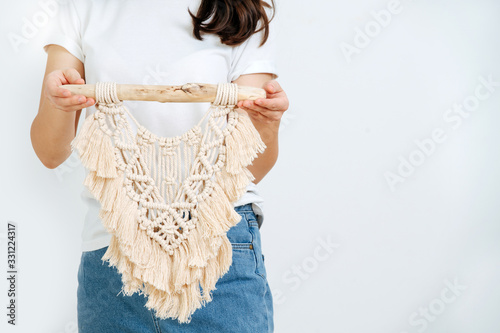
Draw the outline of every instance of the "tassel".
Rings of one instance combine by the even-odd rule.
[[[106,251],[102,257],[101,260],[109,262],[109,266],[114,266],[120,273],[127,272],[131,271],[132,267],[132,263],[125,258],[122,254],[119,247],[119,243],[115,236],[112,236],[110,243]],[[122,274],[122,281],[125,282],[131,279],[127,276],[127,274]]]
[[[119,173],[120,176],[113,178],[105,178],[99,177],[96,171],[89,171],[87,175],[84,180],[83,184],[87,187],[89,191],[101,204],[101,208],[106,211],[110,211],[115,205],[115,201],[117,201],[117,195],[123,186],[123,173]]]
[[[124,228],[127,235],[123,236],[126,240],[119,238],[121,242],[123,242],[122,246],[123,250],[122,250],[129,259],[137,265],[139,265],[144,268],[151,267],[155,267],[151,264],[153,255],[153,247],[156,242],[150,238],[146,231],[137,227],[138,225],[136,221],[130,221],[130,227],[134,230],[131,234],[127,229],[129,228]]]
[[[147,287],[143,288],[148,297],[147,306],[151,309],[156,309],[158,318],[178,318],[179,322],[189,322],[191,314],[206,302],[212,299],[210,293],[215,287],[217,280],[228,271],[232,261],[232,247],[226,236],[217,236],[214,243],[219,245],[217,256],[209,259],[202,270],[197,267],[193,269],[188,267],[188,251],[187,244],[183,243],[177,248],[173,258],[173,262],[167,262],[171,257],[163,251],[159,257],[161,261],[168,260],[157,267],[141,268],[135,263],[130,262],[128,258],[134,261],[134,254],[124,252],[133,248],[125,246],[114,235],[110,245],[102,260],[109,260],[111,264],[116,266],[122,276],[124,294],[131,295],[141,289],[141,281],[147,282]],[[189,241],[193,241],[201,235],[196,233],[196,228],[191,230]],[[161,252],[158,244],[154,242],[157,251]],[[200,282],[203,287],[203,296],[200,289]],[[172,274],[169,274],[169,267],[172,267]],[[201,244],[206,244],[206,240],[202,240]],[[125,249],[123,253],[120,249]],[[170,288],[173,284],[174,289]]]
[[[88,144],[86,145],[84,150],[80,152],[80,159],[83,165],[87,168],[92,171],[96,171],[98,166],[99,155],[101,144],[104,139],[102,131],[100,129],[96,129],[93,134],[88,140]]]
[[[99,128],[99,124],[96,118],[95,119],[96,114],[94,113],[86,118],[80,130],[72,141],[70,145],[73,152],[78,151],[80,155],[85,151],[88,145],[90,139]]]
[[[87,175],[84,180],[83,184],[86,186],[89,191],[95,198],[95,199],[100,200],[101,198],[105,183],[106,182],[104,178],[98,177],[96,171],[89,171]]]
[[[215,289],[216,284],[219,278],[219,274],[218,273],[220,270],[217,258],[211,258],[207,263],[207,266],[205,267],[204,274],[200,282],[201,286],[203,290],[203,299],[208,302],[212,299],[211,295],[211,291]]]
[[[176,250],[173,256],[173,265],[172,267],[174,280],[172,281],[176,291],[179,291],[182,285],[187,278],[188,271],[187,266],[189,251],[186,246],[186,242],[182,242]]]
[[[150,262],[146,268],[142,278],[147,282],[155,286],[160,289],[169,293],[173,292],[173,286],[171,282],[173,278],[174,274],[173,269],[173,258],[164,251],[158,243],[153,242],[153,255],[156,260],[154,266],[148,266],[153,264]]]
[[[113,178],[117,177],[117,164],[115,158],[115,154],[111,139],[108,135],[103,135],[101,140],[101,144],[98,151],[92,153],[98,154],[99,158],[97,164],[97,176],[105,178]]]
[[[119,242],[115,236],[112,236],[109,246],[105,253],[101,259],[103,261],[108,261],[110,266],[114,266],[121,274],[123,285],[122,289],[125,295],[131,296],[142,288],[143,282],[129,273],[134,269],[134,264],[131,262],[124,256],[119,247]]]
[[[226,167],[228,172],[234,174],[240,173],[242,169],[248,165],[257,157],[257,153],[263,153],[267,147],[261,138],[259,133],[255,128],[249,117],[247,115],[241,114],[235,111],[238,120],[234,128],[229,135],[226,136]]]
[[[163,292],[157,289],[150,285],[146,285],[145,293],[149,296],[145,305],[149,310],[155,310],[155,315],[158,317],[162,317],[164,318],[169,316],[174,317],[176,308],[174,298],[172,294]]]
[[[221,168],[216,174],[216,181],[222,188],[227,196],[229,201],[234,202],[238,201],[245,192],[248,184],[255,179],[252,173],[246,168],[242,168],[241,172],[237,174],[232,174],[227,172],[225,168]]]
[[[180,303],[179,316],[181,321],[187,322],[191,322],[191,314],[196,310],[202,306],[202,299],[199,286],[193,283],[193,284],[184,287],[180,295],[181,301],[180,299]]]
[[[110,233],[114,234],[118,225],[123,211],[130,200],[127,195],[126,190],[122,187],[120,187],[116,195],[114,205],[111,211],[106,211],[101,209],[99,216],[103,222],[104,225]]]
[[[206,239],[203,238],[200,232],[199,223],[195,228],[190,230],[190,233],[186,241],[191,249],[191,256],[187,266],[196,268],[199,267],[205,267],[207,263],[207,259],[213,254],[210,250],[206,243]]]
[[[106,211],[110,211],[119,204],[119,195],[123,195],[121,191],[123,187],[123,172],[118,172],[116,177],[111,179],[107,179],[105,185],[106,189],[102,191],[105,191],[106,195],[101,195],[101,208]]]
[[[201,224],[204,231],[203,238],[209,238],[226,233],[231,227],[235,225],[241,220],[241,216],[234,210],[234,207],[225,194],[219,184],[214,183],[213,190],[209,197],[198,204],[197,214],[198,212],[198,224]]]
[[[191,316],[193,312],[202,306],[202,299],[198,286],[193,284],[193,285],[186,286],[178,293],[170,295],[153,288],[152,289],[149,294],[148,300],[145,305],[150,310],[155,309],[155,316],[161,319],[176,318],[181,323],[189,323],[191,320]]]
[[[227,236],[221,236],[221,242],[219,248],[217,259],[217,263],[216,267],[218,268],[217,275],[220,277],[225,275],[229,270],[232,263],[232,246]]]
[[[105,178],[113,178],[117,177],[117,163],[116,163],[114,150],[111,139],[107,134],[106,136],[100,128],[98,120],[96,119],[97,113],[95,113],[86,119],[78,135],[72,140],[71,145],[72,151],[77,150],[82,164],[88,169],[92,171],[97,171],[97,176]]]
[[[137,208],[138,206],[136,202],[132,202],[131,200],[127,198],[129,203],[125,207],[125,209],[121,211],[121,217],[116,229],[115,234],[120,241],[121,246],[132,245],[137,236],[137,234],[140,230],[137,222],[138,218],[138,212]]]

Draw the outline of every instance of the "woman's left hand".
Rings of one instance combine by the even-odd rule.
[[[246,111],[250,117],[259,122],[266,123],[271,123],[280,121],[283,114],[289,107],[289,102],[286,94],[279,84],[276,80],[270,80],[264,84],[263,88],[266,92],[266,99],[262,98],[254,100],[249,100],[239,101],[237,104],[238,107]]]

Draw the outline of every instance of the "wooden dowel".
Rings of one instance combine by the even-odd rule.
[[[189,83],[187,84],[174,86],[172,85],[146,85],[124,84],[116,84],[117,93],[119,100],[155,101],[162,102],[213,102],[216,96],[217,84],[207,84]],[[266,98],[266,93],[264,89],[246,86],[238,86],[238,101],[243,100],[255,100],[259,98]],[[74,94],[83,95],[89,98],[95,98],[95,84],[68,84],[59,86],[68,90]]]

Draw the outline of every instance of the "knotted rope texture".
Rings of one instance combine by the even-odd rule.
[[[123,284],[122,293],[130,296],[136,292],[147,295],[146,307],[153,310],[160,319],[175,318],[181,323],[189,323],[194,312],[212,300],[211,292],[219,278],[226,274],[232,262],[232,247],[226,232],[242,219],[232,205],[245,193],[247,185],[255,179],[246,167],[267,148],[248,116],[236,111],[238,86],[231,83],[219,83],[216,98],[198,124],[181,135],[173,137],[161,137],[151,132],[138,122],[117,96],[115,82],[97,82],[96,87],[96,112],[87,117],[71,145],[72,150],[77,151],[82,163],[88,171],[84,184],[101,205],[99,216],[103,224],[112,236],[110,244],[102,259],[106,260],[120,272]],[[137,126],[137,134],[133,133],[127,115]]]

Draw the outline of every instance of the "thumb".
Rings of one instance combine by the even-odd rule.
[[[86,82],[85,81],[77,70],[73,68],[67,68],[62,71],[65,78],[69,84],[83,84]]]
[[[276,80],[270,80],[265,84],[264,89],[270,94],[275,94],[280,92],[283,91],[283,90],[280,85]]]

